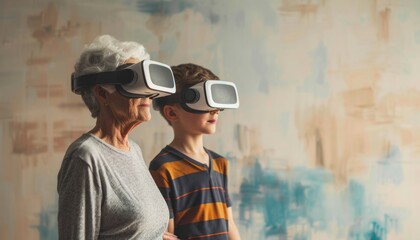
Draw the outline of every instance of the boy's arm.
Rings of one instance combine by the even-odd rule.
[[[169,221],[167,229],[167,232],[169,232],[173,234],[174,232],[174,220],[172,217]]]
[[[232,240],[239,240],[241,239],[240,236],[238,229],[234,221],[233,217],[232,208],[230,207],[226,209],[228,210],[228,215],[229,233],[229,239]]]
[[[174,220],[173,218],[169,220],[168,226],[166,232],[164,233],[163,240],[179,240],[179,238],[175,235],[174,234]]]

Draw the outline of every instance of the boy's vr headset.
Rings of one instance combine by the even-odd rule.
[[[181,92],[180,95],[177,94],[153,100],[154,109],[158,110],[159,106],[166,104],[176,103],[180,104],[183,108],[185,110],[192,113],[203,113],[215,110],[233,109],[239,107],[239,101],[238,92],[235,84],[231,82],[218,80],[206,80],[208,81],[201,82],[190,87]]]
[[[176,88],[173,74],[171,69],[169,66],[162,63],[150,60],[145,60],[138,63],[130,65],[122,69],[113,71],[94,73],[75,77],[72,73],[71,82],[72,91],[80,95],[83,88],[90,87],[96,84],[110,84],[114,85],[119,93],[124,96],[130,98],[152,98],[166,96],[176,92]]]

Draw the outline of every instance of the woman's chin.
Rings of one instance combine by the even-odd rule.
[[[142,122],[146,122],[151,120],[151,118],[152,118],[150,114],[146,116],[141,116],[140,119]]]

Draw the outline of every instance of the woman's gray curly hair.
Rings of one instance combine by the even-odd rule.
[[[74,67],[74,72],[75,76],[79,76],[87,74],[115,70],[118,66],[123,64],[127,60],[131,58],[135,58],[141,61],[150,58],[150,56],[146,51],[143,45],[132,41],[120,41],[109,35],[103,35],[98,37],[91,43],[85,47]],[[83,89],[82,88],[81,95],[84,102],[90,111],[93,118],[96,118],[99,114],[99,106],[92,92],[92,87]],[[112,93],[115,89],[113,85],[102,85],[106,90]]]

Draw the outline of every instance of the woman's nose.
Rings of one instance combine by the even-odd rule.
[[[217,109],[210,111],[210,114],[213,115],[217,113],[218,115],[220,113],[220,109]]]

